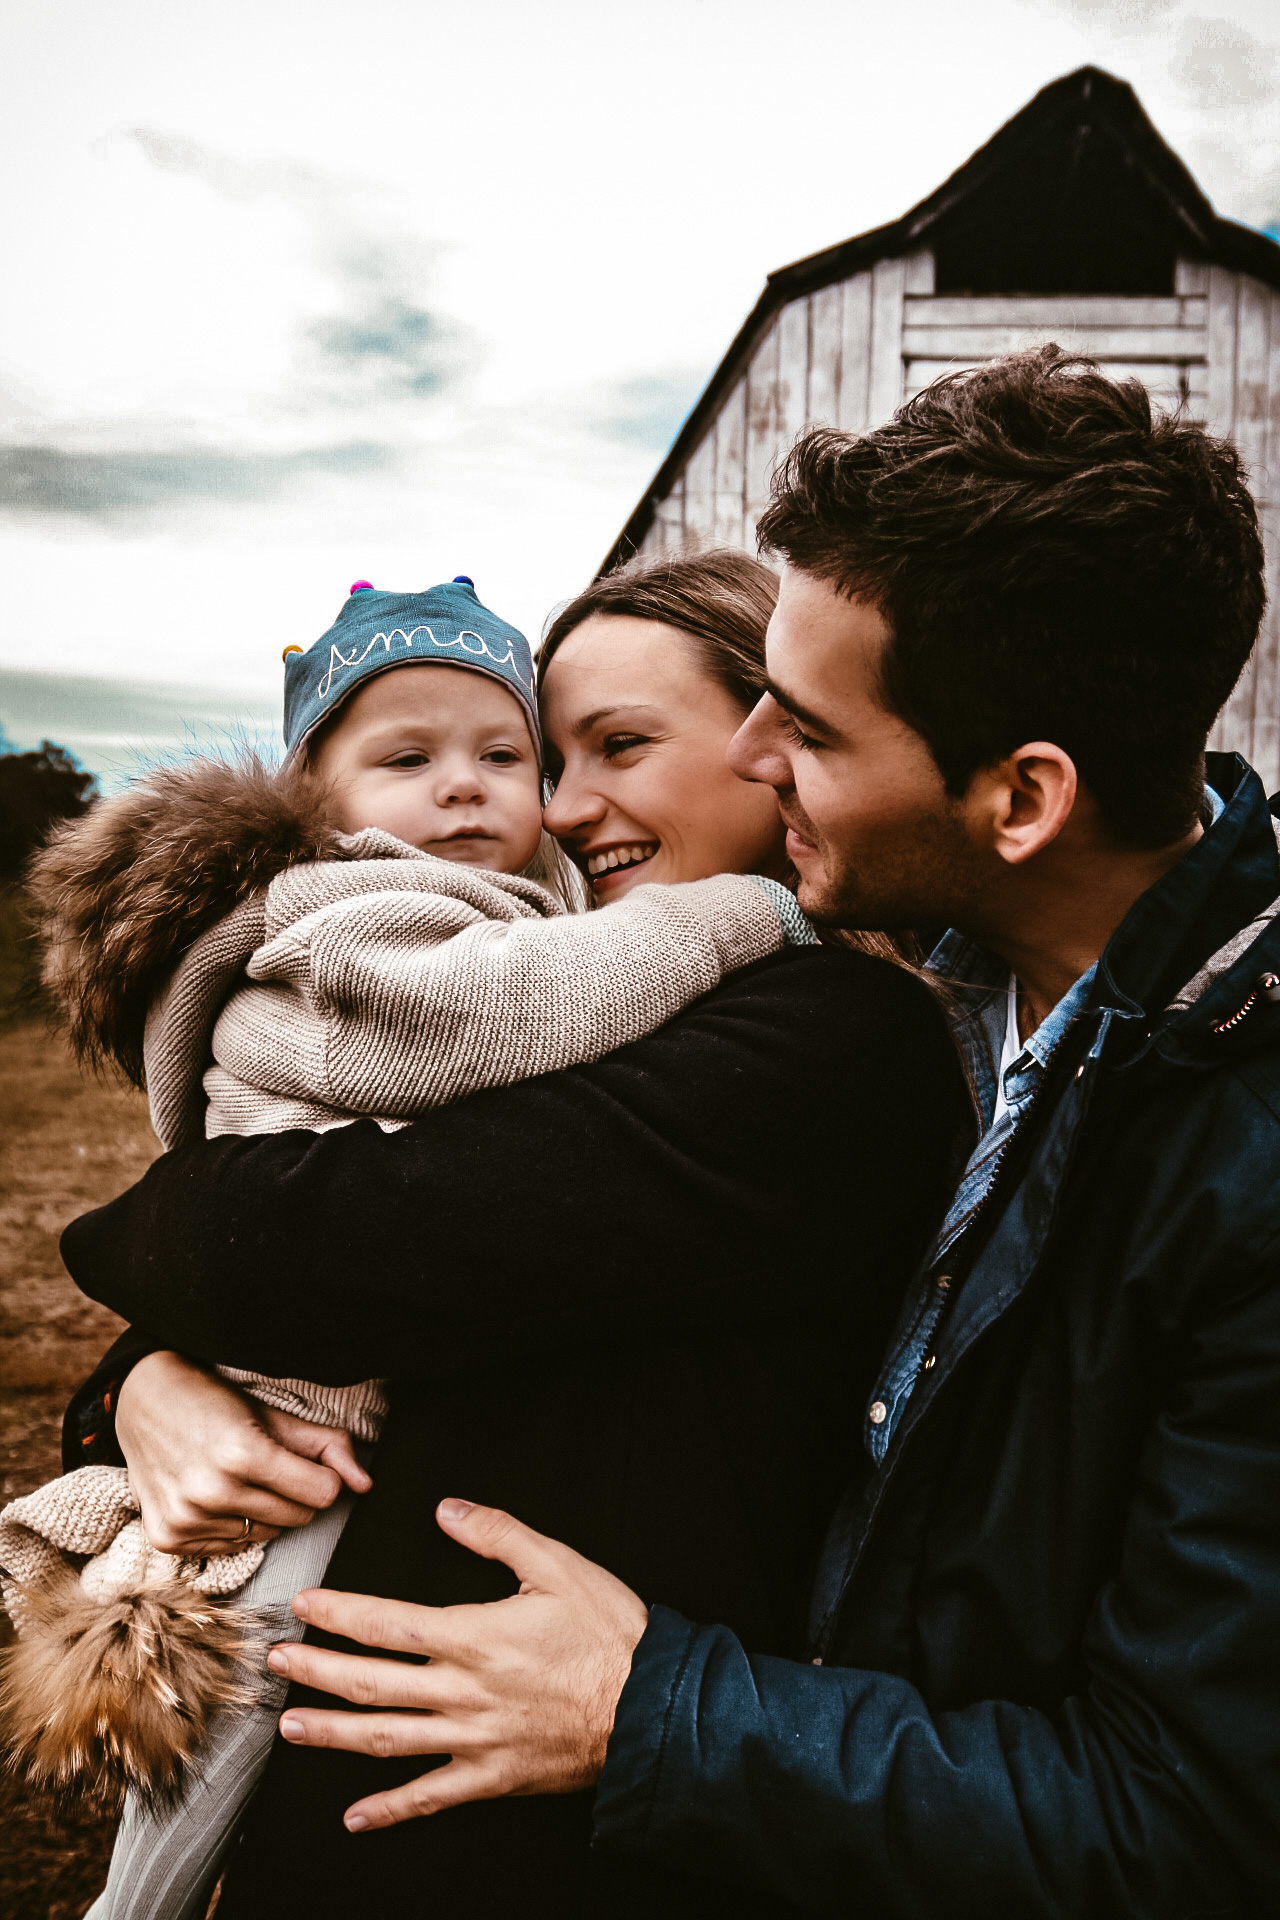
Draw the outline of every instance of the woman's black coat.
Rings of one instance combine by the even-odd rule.
[[[902,1293],[946,1201],[969,1111],[961,1073],[937,1003],[908,973],[849,952],[805,948],[740,973],[659,1033],[594,1065],[468,1099],[389,1137],[367,1122],[325,1134],[222,1139],[165,1156],[132,1192],[67,1229],[63,1252],[77,1283],[165,1344],[210,1361],[335,1383],[391,1375],[393,1408],[375,1463],[375,1490],[359,1504],[329,1571],[328,1584],[436,1604],[511,1592],[507,1570],[468,1555],[435,1528],[433,1506],[447,1494],[500,1505],[614,1570],[645,1597],[728,1627],[754,1652],[797,1656],[821,1536],[847,1477],[850,1444]],[[421,1773],[425,1766],[278,1746],[218,1911],[228,1920],[262,1912],[499,1914],[719,1912],[715,1891],[670,1871],[588,1865],[591,1796],[482,1803],[381,1833],[346,1835],[340,1815],[355,1797]],[[123,1361],[106,1361],[68,1426],[73,1457],[110,1457],[98,1390]],[[738,1891],[723,1896],[725,1912],[751,1912]]]

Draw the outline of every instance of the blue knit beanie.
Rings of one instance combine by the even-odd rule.
[[[309,649],[291,648],[285,651],[284,733],[287,765],[312,733],[367,679],[395,667],[431,661],[480,672],[499,681],[515,695],[526,714],[539,760],[542,751],[534,668],[529,646],[523,635],[480,604],[471,580],[461,576],[421,593],[383,593],[364,581],[357,581],[332,626]]]

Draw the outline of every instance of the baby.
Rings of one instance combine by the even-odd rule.
[[[166,1150],[205,1136],[337,1127],[367,1116],[388,1130],[465,1093],[595,1059],[654,1030],[733,970],[781,949],[795,903],[776,882],[738,876],[638,889],[596,914],[567,912],[568,869],[542,830],[541,739],[532,659],[525,638],[482,606],[467,578],[417,594],[386,594],[358,581],[333,626],[310,650],[286,649],[285,768],[275,776],[256,763],[195,762],[153,774],[64,831],[38,863],[33,882],[49,935],[48,980],[65,1007],[82,1057],[112,1060],[148,1091],[154,1128]],[[19,1637],[2,1684],[10,1751],[33,1779],[131,1789],[135,1826],[150,1795],[174,1795],[215,1714],[235,1717],[236,1791],[219,1796],[222,1830],[247,1798],[271,1743],[276,1705],[244,1658],[264,1630],[299,1633],[287,1602],[323,1576],[352,1497],[264,1548],[248,1523],[226,1553],[183,1559],[150,1546],[124,1469],[91,1465],[15,1502],[0,1515],[0,1580]],[[327,1385],[224,1368],[218,1370],[262,1403],[374,1443],[387,1408],[383,1382]]]

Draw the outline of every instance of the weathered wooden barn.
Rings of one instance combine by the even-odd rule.
[[[1271,602],[1263,638],[1219,722],[1214,743],[1243,751],[1273,791],[1280,784],[1280,245],[1266,235],[1219,217],[1183,164],[1154,129],[1129,85],[1088,67],[1047,87],[933,194],[895,222],[775,271],[605,562],[723,544],[750,548],[775,463],[807,424],[825,423],[856,431],[876,424],[940,373],[1049,339],[1145,382],[1158,403],[1233,437],[1248,463],[1267,534]]]

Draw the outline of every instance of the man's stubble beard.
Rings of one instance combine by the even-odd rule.
[[[962,917],[965,902],[971,900],[977,878],[973,850],[957,818],[924,815],[867,838],[866,846],[842,857],[809,824],[799,830],[816,842],[823,857],[824,881],[817,889],[802,880],[797,902],[811,919],[820,924],[849,929],[892,932],[908,928],[951,924]]]

